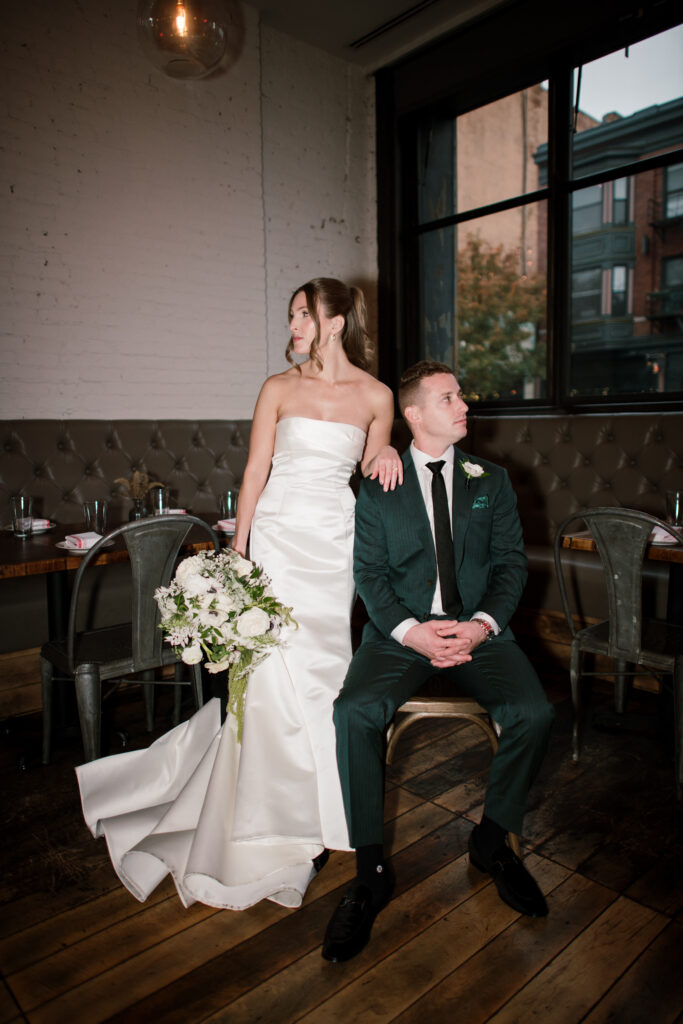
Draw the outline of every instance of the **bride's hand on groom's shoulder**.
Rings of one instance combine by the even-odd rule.
[[[456,635],[459,627],[467,624],[452,620],[430,620],[411,627],[406,633],[402,642],[424,656],[437,668],[447,668],[463,664],[471,660],[472,643],[470,637]]]
[[[396,449],[387,444],[378,452],[373,461],[369,479],[378,479],[379,484],[383,487],[384,491],[393,490],[403,483],[403,466],[402,461]]]

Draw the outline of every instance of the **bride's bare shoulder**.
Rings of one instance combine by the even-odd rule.
[[[273,375],[266,379],[261,389],[262,393],[270,395],[278,395],[284,393],[295,385],[300,375],[294,367]]]
[[[373,405],[382,405],[393,401],[393,394],[390,388],[366,371],[357,368],[357,382]]]

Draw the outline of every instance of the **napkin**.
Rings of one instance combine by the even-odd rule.
[[[230,519],[225,519],[217,521],[217,528],[227,532],[234,531],[236,522],[235,518]]]
[[[52,525],[51,521],[49,519],[39,518],[33,517],[32,522],[33,528],[34,530],[47,529]]]
[[[65,536],[64,544],[69,548],[86,549],[91,548],[102,536],[95,532],[84,532]]]
[[[674,538],[660,526],[655,526],[651,534],[650,539],[651,543],[669,543],[674,544],[675,542]],[[675,533],[681,533],[681,527],[672,527]]]

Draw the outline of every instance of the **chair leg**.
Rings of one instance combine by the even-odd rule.
[[[146,729],[149,734],[154,730],[154,716],[155,688],[153,684],[142,683],[143,698],[145,707],[145,717]],[[154,679],[155,674],[153,670],[147,670],[139,674],[141,679]]]
[[[199,710],[203,705],[203,685],[202,680],[201,665],[193,665],[191,668],[191,676],[195,707],[195,710]]]
[[[75,674],[75,682],[78,711],[85,756],[86,761],[96,760],[100,754],[101,716],[101,686],[97,664],[85,664],[78,667]]]
[[[621,659],[615,659],[615,709],[618,714],[622,714],[625,712],[630,690],[630,677],[626,675],[629,665],[629,663]]]
[[[680,659],[674,669],[673,682],[673,706],[675,753],[676,789],[678,799],[681,800],[683,788],[683,663]]]
[[[174,678],[176,681],[174,688],[174,698],[173,725],[176,726],[180,723],[181,710],[182,688],[180,681],[184,674],[184,664],[179,661],[174,664]]]
[[[53,670],[52,664],[42,656],[40,661],[41,677],[42,701],[42,764],[48,764],[50,760],[51,746],[52,704]]]
[[[579,685],[580,679],[581,652],[578,644],[575,640],[571,645],[570,662],[570,681],[574,718],[572,740],[572,757],[575,762],[579,760],[580,746],[580,718],[581,714],[580,697],[580,689]]]

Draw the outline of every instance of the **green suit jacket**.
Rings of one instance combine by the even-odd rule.
[[[372,625],[386,638],[405,618],[414,617],[420,621],[429,620],[437,575],[434,541],[411,454],[409,449],[403,455],[404,483],[394,491],[384,492],[377,481],[363,480],[357,501],[354,552],[354,573],[357,589],[366,607]],[[505,470],[484,459],[475,459],[454,447],[455,456],[453,487],[453,534],[456,575],[463,606],[462,619],[468,619],[476,610],[490,614],[504,631],[520,599],[527,578],[527,562],[515,495]],[[458,463],[462,460],[475,461],[489,475],[468,480]],[[371,627],[364,639],[376,634]]]

